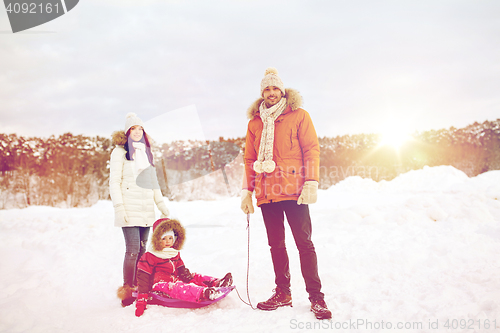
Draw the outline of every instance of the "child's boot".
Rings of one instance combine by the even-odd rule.
[[[217,287],[228,287],[232,285],[233,281],[232,275],[231,273],[227,273],[222,279],[219,279],[214,282],[214,286]]]
[[[205,289],[203,293],[202,300],[214,300],[221,296],[224,293],[221,293],[217,288],[211,287],[209,287]]]

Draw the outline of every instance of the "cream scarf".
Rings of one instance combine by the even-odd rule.
[[[264,101],[259,105],[260,116],[263,123],[263,127],[257,161],[254,162],[253,167],[254,171],[258,173],[264,172],[269,173],[275,171],[276,164],[273,160],[273,151],[274,137],[275,121],[286,108],[287,99],[283,96],[279,102],[270,108],[267,108]]]
[[[176,256],[179,252],[179,250],[177,250],[171,247],[169,248],[165,248],[161,251],[158,251],[154,250],[152,245],[151,243],[148,247],[148,252],[149,252],[158,257],[162,259],[170,259]]]
[[[143,170],[144,170],[149,167],[150,163],[148,157],[146,153],[146,146],[144,143],[140,142],[133,142],[133,147],[135,148],[134,159],[134,170],[136,178]]]

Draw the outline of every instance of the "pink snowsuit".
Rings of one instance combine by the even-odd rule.
[[[187,282],[183,282],[178,275],[179,268],[185,267],[179,252],[175,257],[168,259],[162,259],[150,252],[146,252],[140,259],[138,265],[138,288],[139,293],[147,293],[151,290],[160,291],[166,294],[172,298],[193,302],[199,302],[204,290],[215,282],[216,278],[195,273],[191,273],[192,279]]]

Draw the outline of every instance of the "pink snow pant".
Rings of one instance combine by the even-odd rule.
[[[193,273],[193,279],[188,283],[178,280],[174,282],[158,282],[153,286],[153,290],[160,291],[166,294],[172,298],[193,302],[199,302],[204,290],[208,287],[204,282],[211,282],[215,280],[215,277],[206,276],[195,273]]]

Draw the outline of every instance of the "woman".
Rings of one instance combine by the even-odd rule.
[[[125,240],[126,249],[123,267],[123,273],[124,281],[123,286],[118,289],[118,296],[122,301],[122,306],[127,306],[133,303],[132,293],[137,284],[136,272],[138,260],[145,252],[150,228],[156,221],[154,207],[155,203],[161,212],[161,218],[167,217],[169,213],[162,196],[159,186],[139,186],[137,180],[138,176],[148,175],[149,178],[154,177],[153,182],[158,184],[155,172],[151,172],[154,166],[149,139],[145,132],[142,120],[132,113],[126,115],[125,130],[113,132],[113,142],[116,146],[111,154],[110,165],[110,194],[115,212],[115,226],[122,228]]]

